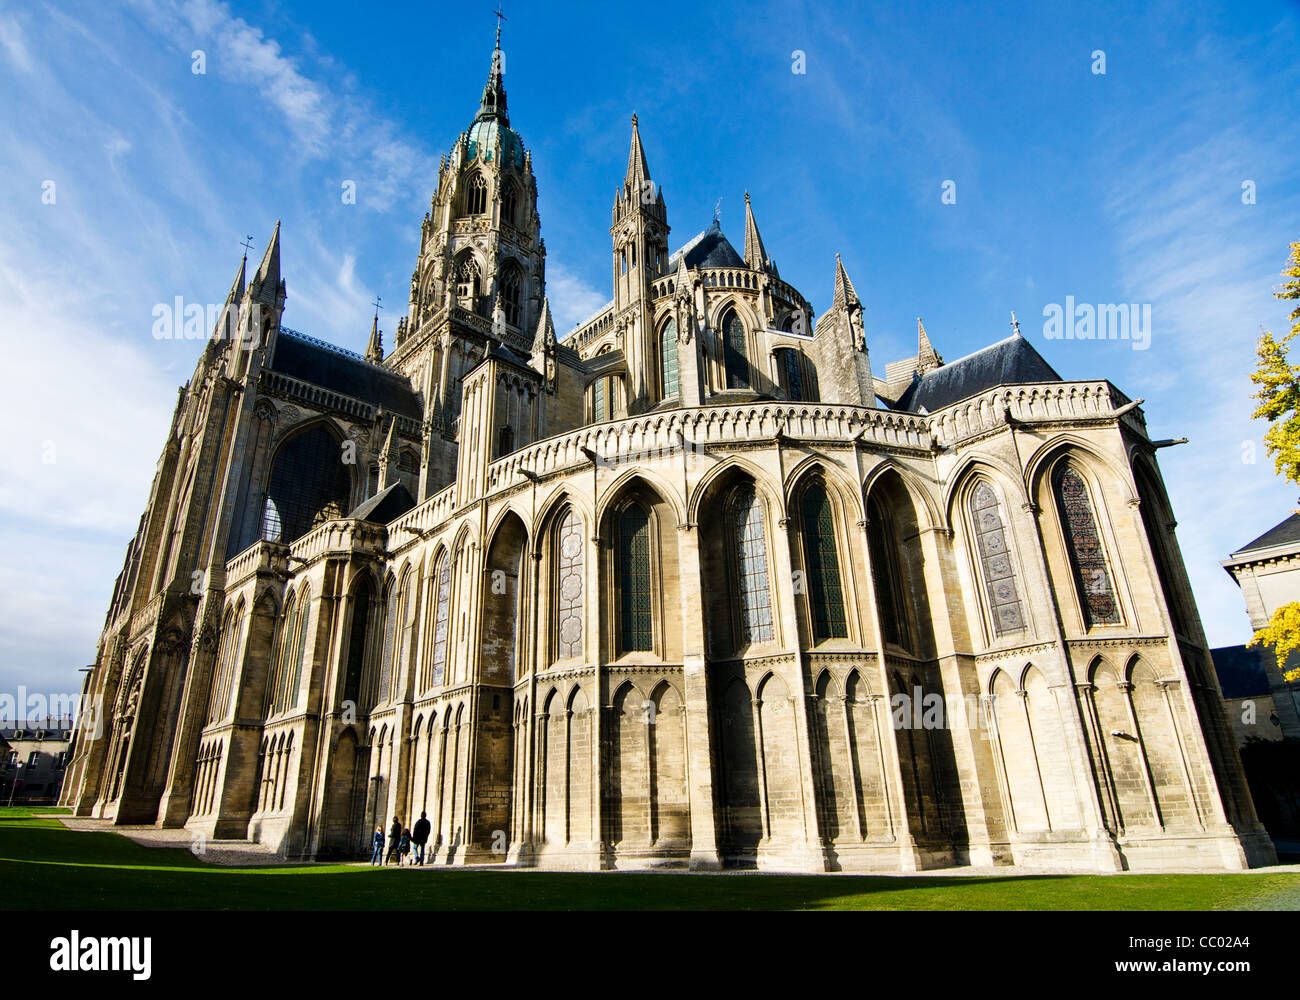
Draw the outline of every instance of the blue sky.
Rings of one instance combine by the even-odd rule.
[[[626,163],[630,114],[637,111],[652,173],[665,190],[674,249],[708,224],[716,204],[733,243],[743,239],[743,193],[749,190],[769,254],[820,313],[829,303],[837,250],[863,298],[874,366],[914,353],[916,316],[949,360],[1006,335],[1013,308],[1026,334],[1066,378],[1109,378],[1131,397],[1144,397],[1152,437],[1189,437],[1191,444],[1160,452],[1181,541],[1212,645],[1243,642],[1250,633],[1240,594],[1218,561],[1289,513],[1297,492],[1276,478],[1249,413],[1254,343],[1262,327],[1284,332],[1286,307],[1271,297],[1291,241],[1300,240],[1300,144],[1296,140],[1300,21],[1296,5],[1077,4],[955,5],[928,11],[913,4],[561,5],[512,4],[503,36],[511,120],[534,154],[553,311],[566,330],[609,298],[609,207]],[[473,116],[489,64],[495,20],[489,4],[216,3],[169,0],[48,4],[0,2],[0,326],[8,385],[0,400],[0,690],[68,691],[90,659],[122,553],[143,507],[179,385],[190,376],[200,344],[152,338],[155,304],[222,301],[249,233],[257,256],[280,218],[290,326],[360,351],[376,294],[389,332],[405,305],[421,219],[434,189],[438,159]],[[1152,344],[1044,340],[1043,307],[1070,296],[1080,303],[1151,303]],[[340,198],[345,180],[356,182],[356,205]],[[945,180],[956,183],[956,204],[940,200]],[[1093,73],[1094,50],[1105,51],[1105,75]],[[805,74],[792,73],[795,49],[805,53]],[[1249,179],[1257,203],[1241,203]]]

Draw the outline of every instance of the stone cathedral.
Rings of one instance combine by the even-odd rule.
[[[713,223],[671,250],[669,214],[633,116],[627,169],[615,188],[610,225],[612,301],[561,339],[552,324],[531,153],[510,123],[498,45],[477,114],[442,161],[411,277],[409,305],[385,351],[377,318],[362,356],[287,327],[279,225],[253,274],[242,263],[191,379],[181,390],[148,499],[108,609],[62,802],[82,815],[258,841],[293,859],[367,857],[373,830],[428,813],[432,862],[602,869],[656,866],[886,872],[971,864],[1094,869],[1236,869],[1273,860],[1236,755],[1142,408],[1107,380],[1064,381],[1018,331],[961,359],[944,361],[919,322],[917,355],[872,369],[864,305],[837,256],[830,307],[822,314],[778,273],[747,197],[742,251]]]

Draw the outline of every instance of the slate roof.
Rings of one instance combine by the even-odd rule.
[[[417,419],[424,415],[419,400],[409,381],[402,375],[366,361],[359,356],[281,326],[278,334],[270,369],[314,385],[348,395],[382,407],[386,410]]]
[[[1060,376],[1024,337],[1013,335],[1008,338],[916,377],[900,398],[895,408],[900,410],[933,412],[951,404],[1001,385],[1062,381]]]
[[[679,259],[684,254],[687,268],[746,267],[745,262],[721,231],[719,221],[715,218],[709,228],[699,234],[669,257],[669,271],[675,270]]]
[[[1255,550],[1265,549],[1290,543],[1300,542],[1300,514],[1293,514],[1232,554],[1236,555]]]
[[[384,524],[389,523],[413,508],[416,502],[404,485],[400,481],[392,484],[361,504],[348,515],[349,518]]]
[[[1225,698],[1257,697],[1270,694],[1270,687],[1264,663],[1265,650],[1261,648],[1248,648],[1242,645],[1211,649],[1213,664]]]

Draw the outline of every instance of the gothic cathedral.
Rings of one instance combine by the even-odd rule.
[[[823,315],[778,274],[747,199],[742,253],[714,222],[671,252],[669,215],[632,116],[629,160],[611,206],[612,301],[560,340],[545,295],[545,257],[530,150],[510,124],[498,46],[477,115],[442,161],[411,278],[409,306],[386,353],[377,320],[361,356],[286,327],[279,226],[252,276],[241,263],[220,318],[178,400],[147,504],[113,591],[62,800],[78,814],[264,842],[288,858],[361,858],[376,827],[428,813],[434,862],[594,869],[657,866],[882,871],[979,864],[1099,870],[1245,867],[1274,858],[1242,777],[1142,409],[1107,380],[1064,381],[1020,333],[945,363],[918,320],[917,355],[872,370],[863,305],[837,256],[832,303]]]

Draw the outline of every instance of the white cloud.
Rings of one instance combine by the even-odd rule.
[[[7,56],[10,62],[17,68],[26,73],[32,72],[34,68],[33,62],[26,46],[23,30],[14,17],[0,18],[0,48]]]
[[[558,338],[562,337],[579,323],[589,318],[608,302],[608,296],[559,263],[549,263],[547,270],[547,293]]]

